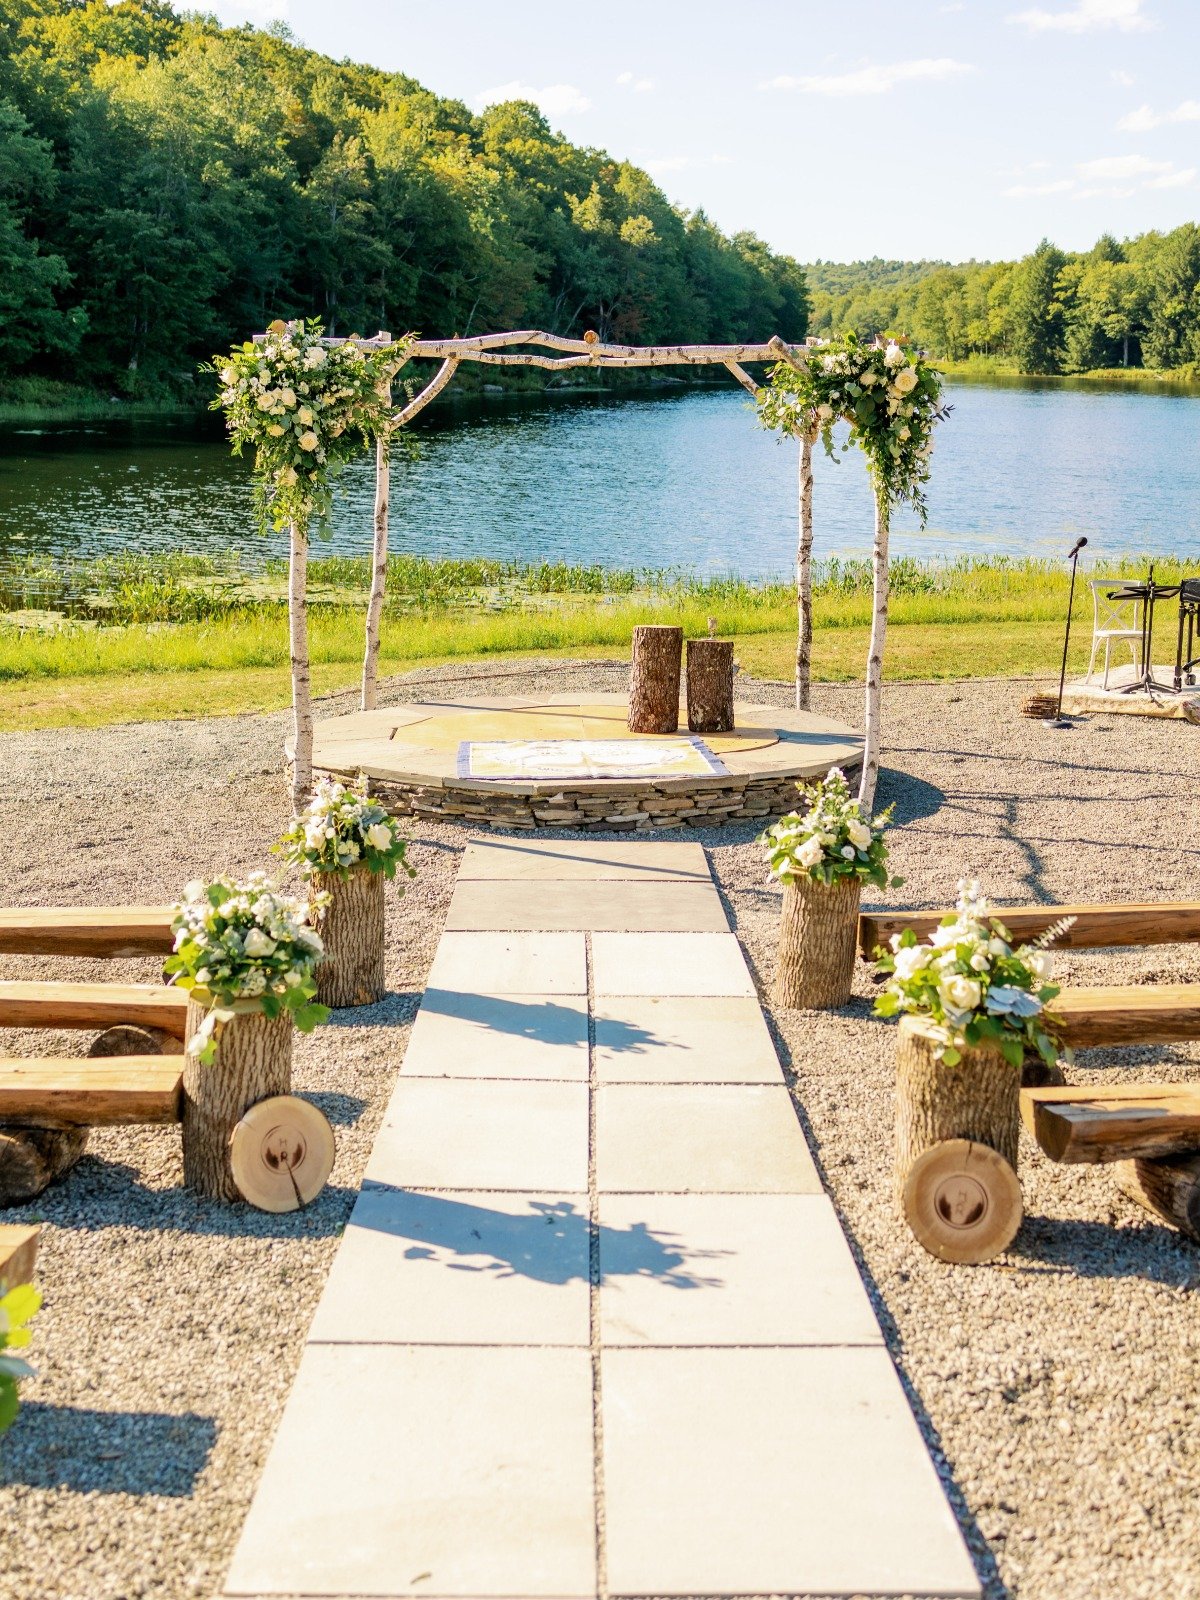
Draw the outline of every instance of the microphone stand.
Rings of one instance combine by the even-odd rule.
[[[1087,538],[1081,538],[1070,553],[1071,571],[1067,618],[1057,703],[1056,716],[1051,725],[1060,728],[1071,727],[1071,722],[1062,716],[1062,703],[1065,686],[1065,682],[1073,608],[1073,598],[1080,550],[1087,544]]]

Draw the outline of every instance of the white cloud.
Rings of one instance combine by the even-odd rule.
[[[1128,87],[1134,84],[1135,80],[1132,74],[1122,69],[1113,69],[1110,73],[1110,77],[1113,82],[1121,86]]]
[[[1116,125],[1118,131],[1135,132],[1146,132],[1166,124],[1200,121],[1200,100],[1185,100],[1171,110],[1160,113],[1156,112],[1148,105],[1143,105],[1120,119]]]
[[[1121,181],[1135,177],[1170,173],[1174,164],[1168,161],[1156,161],[1139,154],[1125,155],[1098,159],[1078,164],[1076,170],[1084,180],[1104,180]]]
[[[1074,187],[1074,179],[1065,178],[1040,184],[1019,184],[1011,186],[1003,191],[1004,196],[1010,198],[1029,198],[1067,192]]]
[[[552,84],[540,89],[514,80],[508,83],[481,91],[475,98],[476,105],[481,108],[513,100],[533,101],[548,117],[576,114],[589,110],[592,102],[576,87],[570,84]]]
[[[773,90],[791,90],[836,97],[886,94],[902,83],[917,81],[943,81],[975,70],[970,64],[943,57],[871,65],[841,75],[803,76],[780,75],[761,86]]]
[[[635,92],[647,92],[653,90],[655,86],[654,81],[648,77],[638,77],[632,72],[627,70],[618,75],[616,82],[619,86],[630,88]]]
[[[1083,201],[1098,197],[1121,199],[1131,197],[1135,192],[1135,188],[1127,186],[1088,186],[1076,190],[1072,197],[1075,201]]]
[[[1065,10],[1050,11],[1037,7],[1011,15],[1006,20],[1026,27],[1032,33],[1057,32],[1076,34],[1094,31],[1115,30],[1123,32],[1146,31],[1156,25],[1142,13],[1142,0],[1076,0],[1076,4]]]
[[[1198,168],[1192,167],[1175,172],[1162,174],[1151,180],[1147,187],[1158,189],[1165,189],[1190,186],[1196,178]]]

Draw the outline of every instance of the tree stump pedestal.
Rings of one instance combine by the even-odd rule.
[[[894,1189],[896,1204],[925,1248],[945,1261],[982,1262],[1008,1248],[1020,1225],[1023,1207],[1016,1175],[1020,1119],[1020,1074],[993,1045],[966,1049],[959,1064],[948,1066],[935,1055],[939,1041],[927,1019],[907,1015],[900,1020],[897,1043],[896,1122]]]
[[[235,1002],[233,1018],[216,1026],[217,1055],[212,1065],[204,1065],[189,1053],[184,1067],[182,1126],[184,1182],[205,1197],[231,1202],[244,1198],[234,1178],[230,1157],[232,1132],[250,1107],[269,1096],[286,1095],[291,1087],[293,1025],[290,1013],[267,1019],[258,1001],[246,1000]],[[189,1040],[202,1024],[208,1007],[189,997],[186,1032]]]
[[[630,732],[646,734],[672,734],[678,731],[683,633],[681,627],[654,625],[634,627],[628,721]]]
[[[325,955],[315,970],[318,1001],[335,1009],[373,1004],[385,995],[384,967],[385,943],[385,876],[362,866],[353,869],[345,879],[333,874],[315,874],[311,882],[314,890],[330,894],[330,902],[321,912],[317,927],[324,945]]]
[[[686,690],[689,730],[695,733],[723,733],[734,729],[734,646],[732,641],[709,638],[698,638],[687,641],[686,676]]]
[[[778,1007],[814,1010],[831,1009],[846,1004],[851,995],[857,940],[857,923],[862,881],[854,875],[838,876],[829,887],[805,874],[785,879],[773,1003]]]

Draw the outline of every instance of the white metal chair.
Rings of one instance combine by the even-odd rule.
[[[1093,599],[1094,617],[1092,648],[1087,677],[1091,679],[1097,654],[1102,646],[1104,651],[1103,689],[1108,688],[1112,644],[1127,643],[1130,647],[1135,668],[1139,666],[1143,634],[1143,599],[1137,596],[1119,599],[1109,597],[1129,585],[1135,580],[1110,577],[1089,579]]]

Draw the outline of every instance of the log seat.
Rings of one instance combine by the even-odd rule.
[[[111,958],[169,954],[172,949],[172,909],[164,906],[134,907],[0,908],[0,954],[31,954]]]
[[[1128,947],[1169,943],[1200,942],[1200,901],[1058,905],[1011,908],[995,907],[993,912],[1019,943],[1038,937],[1056,922],[1071,916],[1077,920],[1055,943],[1055,949],[1082,949]],[[919,940],[926,939],[953,911],[946,909],[902,912],[870,911],[860,914],[858,928],[859,956],[871,960],[877,947],[888,947],[891,936],[911,928]]]
[[[188,995],[183,990],[163,985],[44,981],[0,981],[0,1026],[35,1028],[106,1028],[121,1023],[159,1029],[177,1039],[185,1038]]]
[[[1128,1045],[1170,1044],[1200,1039],[1200,984],[1144,985],[1066,987],[1047,1008],[1048,1018],[1055,1023],[1063,1045],[1076,1049]]]
[[[183,1058],[167,1056],[127,1056],[94,1060],[74,1058],[0,1058],[0,1126],[51,1128],[177,1123],[182,1113]]]
[[[1200,1150],[1200,1083],[1183,1084],[1126,1084],[1085,1088],[1048,1087],[1020,1091],[1022,1120],[1044,1153],[1055,1162],[1092,1164],[1130,1160],[1152,1160]]]

